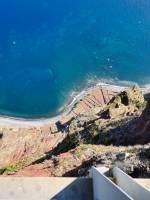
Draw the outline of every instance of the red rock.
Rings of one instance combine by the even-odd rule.
[[[47,177],[51,176],[51,172],[46,169],[44,169],[44,165],[42,164],[34,164],[36,165],[32,165],[25,168],[19,172],[12,176],[21,177],[19,176],[28,177]]]
[[[58,156],[61,158],[71,158],[73,156],[69,153],[71,152],[65,152],[67,153],[63,153]]]

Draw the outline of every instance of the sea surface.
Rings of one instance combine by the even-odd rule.
[[[50,117],[57,115],[61,109],[68,101],[70,97],[74,92],[78,92],[95,83],[98,81],[102,81],[110,83],[127,83],[136,82],[142,86],[150,84],[150,0],[10,0],[0,0],[0,115],[5,115],[15,117],[31,118]]]

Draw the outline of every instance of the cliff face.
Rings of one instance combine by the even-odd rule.
[[[60,142],[64,139],[62,133],[56,132],[58,133],[51,133],[49,126],[43,129],[39,128],[40,129],[31,128],[27,129],[3,128],[1,130],[0,147],[0,168],[2,168],[15,162],[17,162],[21,160],[21,159],[28,158],[33,156],[35,157],[39,156],[44,153],[44,152],[49,151],[53,148]]]
[[[138,86],[134,86],[131,90],[127,91],[124,91],[119,94],[113,98],[112,99],[109,103],[104,110],[106,110],[102,113],[106,115],[106,118],[111,118],[109,119],[120,117],[126,116],[130,116],[142,111],[146,108],[146,104],[147,104],[145,100],[142,92]]]
[[[131,90],[125,91],[115,95],[106,104],[100,105],[95,104],[77,115],[75,115],[65,122],[63,120],[57,123],[57,128],[55,132],[51,133],[50,126],[38,129],[16,130],[8,131],[7,129],[2,132],[0,141],[1,149],[0,165],[3,167],[11,165],[1,170],[2,173],[7,174],[13,174],[27,176],[41,175],[44,176],[64,176],[71,175],[72,170],[80,173],[75,173],[75,175],[82,175],[87,174],[87,171],[92,164],[96,163],[112,167],[114,162],[123,167],[129,174],[131,170],[127,170],[126,166],[131,163],[131,169],[139,165],[138,171],[143,165],[144,169],[143,173],[149,174],[149,170],[144,168],[150,165],[149,160],[149,151],[150,147],[148,143],[150,140],[150,103],[145,100],[143,94],[138,86],[134,86]],[[140,143],[147,143],[147,146],[136,146]],[[118,157],[123,160],[123,165],[118,161]],[[74,110],[82,104],[77,105],[73,110]],[[144,159],[142,162],[141,156],[144,155]],[[128,145],[132,145],[130,148],[126,147]],[[86,169],[84,174],[84,164]],[[143,150],[144,154],[140,154]],[[129,159],[131,162],[127,163]],[[131,173],[134,174],[135,170]]]
[[[147,105],[146,109],[143,112],[136,125],[135,134],[136,134],[135,139],[136,139],[138,143],[144,143],[142,144],[149,142],[150,142],[150,100],[148,99]]]

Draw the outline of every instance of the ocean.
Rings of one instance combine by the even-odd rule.
[[[32,118],[51,117],[58,115],[63,107],[69,100],[74,93],[82,90],[99,81],[117,84],[131,84],[135,82],[142,86],[150,84],[150,1],[146,0],[54,0],[0,0],[0,115],[34,119]]]

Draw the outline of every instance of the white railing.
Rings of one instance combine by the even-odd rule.
[[[97,168],[93,167],[91,170],[90,176],[93,178],[93,186],[94,200],[134,200],[131,197],[118,186],[109,179],[106,175],[106,174],[108,171],[108,169],[106,168]]]
[[[98,168],[93,167],[91,170],[90,175],[92,177],[93,181],[93,186],[94,200],[150,200],[150,191],[138,183],[132,178],[123,172],[123,171],[116,167],[113,170],[113,176],[115,179],[116,183],[112,182],[110,178],[108,177],[109,169],[104,167]]]
[[[114,175],[116,179],[117,185],[121,188],[133,198],[133,199],[138,200],[150,200],[150,191],[138,183],[132,178],[125,173],[121,170],[119,168],[115,167],[113,170],[113,175]]]

